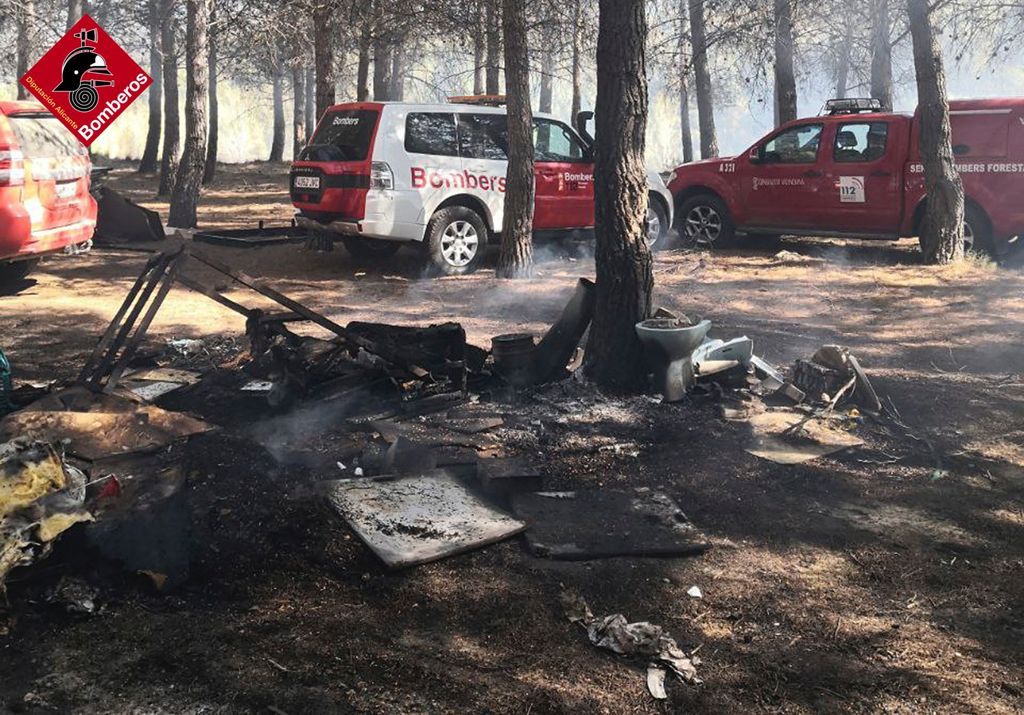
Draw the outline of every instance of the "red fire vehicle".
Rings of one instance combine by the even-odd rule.
[[[85,243],[91,239],[96,225],[97,205],[89,190],[91,164],[86,150],[58,119],[34,102],[0,102],[0,281],[22,279],[43,255],[62,250],[69,246]]]
[[[701,161],[679,166],[667,182],[676,204],[676,222],[683,240],[691,244],[727,245],[738,232],[753,236],[803,235],[888,239],[917,236],[926,198],[919,148],[920,116],[881,112],[875,100],[847,99],[828,101],[824,116],[795,120],[779,127],[738,156]],[[1024,97],[950,102],[953,152],[966,191],[965,243],[976,250],[997,252],[1024,231]]]

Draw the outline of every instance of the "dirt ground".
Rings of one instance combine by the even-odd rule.
[[[699,397],[671,406],[643,397],[607,398],[571,381],[546,390],[546,401],[497,406],[508,418],[494,438],[541,470],[550,489],[653,486],[671,495],[714,546],[704,557],[560,562],[535,558],[518,539],[407,571],[388,573],[309,486],[324,474],[274,458],[266,429],[230,427],[192,440],[185,454],[193,528],[193,575],[181,589],[165,595],[135,583],[104,583],[105,612],[83,620],[55,614],[37,599],[46,569],[83,568],[57,558],[11,580],[11,598],[20,617],[10,636],[0,639],[0,706],[14,712],[344,712],[375,713],[874,712],[1009,713],[1024,711],[1024,310],[1024,275],[977,260],[945,269],[920,266],[912,244],[809,241],[712,253],[666,250],[655,258],[656,304],[712,319],[714,337],[751,336],[758,354],[782,367],[828,343],[848,344],[907,426],[900,435],[869,421],[860,431],[867,445],[796,466],[780,466],[743,452],[741,427],[722,420],[715,400]],[[200,248],[340,322],[363,319],[408,325],[459,320],[478,346],[500,332],[542,332],[558,314],[580,276],[593,276],[593,263],[580,250],[546,250],[535,280],[498,282],[488,270],[460,278],[422,279],[418,255],[404,249],[387,266],[358,265],[342,250],[323,255],[284,245],[252,249]],[[143,253],[98,248],[88,255],[47,259],[29,281],[0,295],[0,343],[21,380],[72,379],[146,259]],[[580,593],[598,615],[617,613],[662,625],[688,650],[698,647],[700,686],[670,683],[670,700],[656,703],[646,691],[642,667],[593,648],[558,605],[563,588]],[[203,199],[203,227],[290,219],[283,166],[253,165],[226,170]],[[242,319],[206,298],[175,287],[150,331],[154,345],[170,337],[243,336]],[[153,180],[119,168],[110,183],[151,206]],[[256,305],[250,295],[231,289],[226,295]],[[686,596],[696,584],[704,598]]]

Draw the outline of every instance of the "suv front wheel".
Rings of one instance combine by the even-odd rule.
[[[481,217],[471,209],[460,206],[451,206],[437,211],[430,220],[427,229],[427,246],[432,266],[444,275],[457,275],[473,272],[478,268],[483,259],[488,241],[488,231]]]

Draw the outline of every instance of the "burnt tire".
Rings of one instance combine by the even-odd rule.
[[[686,248],[725,248],[735,245],[735,227],[728,209],[724,202],[715,195],[705,193],[690,197],[681,204],[677,213],[676,226],[682,246]]]
[[[25,279],[38,264],[38,259],[19,261],[11,263],[0,264],[0,284],[11,284],[19,282]]]
[[[438,210],[427,225],[426,244],[431,269],[443,275],[459,275],[473,272],[479,268],[483,260],[488,242],[488,230],[482,218],[473,210],[460,206],[452,206]]]
[[[651,193],[649,199],[646,226],[647,233],[646,240],[649,250],[654,251],[664,250],[668,243],[669,223],[667,211],[660,198]]]
[[[356,236],[344,236],[342,240],[348,252],[357,260],[369,262],[377,261],[392,257],[402,247],[399,242],[367,238]]]

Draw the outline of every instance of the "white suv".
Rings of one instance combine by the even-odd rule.
[[[391,255],[404,242],[425,242],[432,265],[445,274],[467,273],[478,268],[488,242],[497,241],[502,225],[507,163],[506,110],[502,107],[467,104],[416,104],[365,102],[334,105],[327,110],[290,172],[290,196],[297,211],[296,222],[307,230],[331,238],[339,236],[353,255],[362,258]],[[591,232],[594,225],[593,161],[590,142],[560,120],[541,114],[534,117],[536,193],[534,233],[536,239]],[[658,173],[648,172],[650,191],[648,215],[648,245],[653,249],[664,243],[672,220],[672,198]]]

